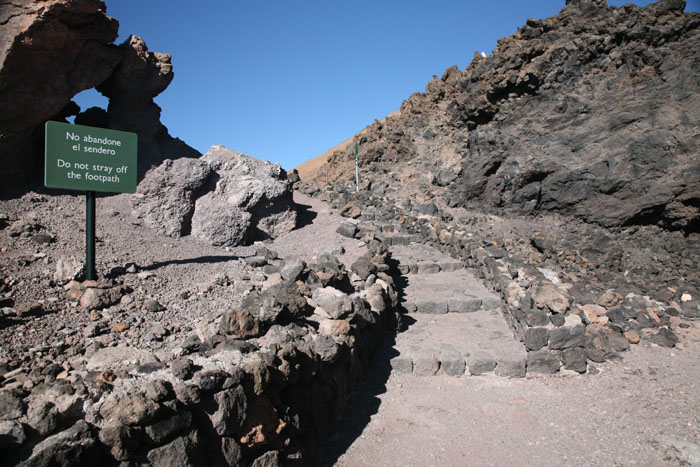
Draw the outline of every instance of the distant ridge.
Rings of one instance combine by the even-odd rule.
[[[351,143],[361,136],[366,132],[367,128],[366,128],[320,155],[301,164],[295,168],[304,182],[308,182],[316,180],[322,167],[326,164],[335,151],[344,152],[350,148]],[[395,111],[378,121],[383,123],[387,118],[399,115],[400,111]]]

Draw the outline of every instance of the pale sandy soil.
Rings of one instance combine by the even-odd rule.
[[[599,365],[599,374],[569,377],[553,376],[522,379],[508,379],[489,376],[471,377],[389,375],[383,362],[351,403],[328,449],[324,464],[350,467],[373,466],[472,466],[502,465],[533,466],[623,466],[700,465],[700,345],[698,341],[700,323],[694,322],[696,327],[684,333],[684,351],[640,344],[624,354],[624,361]]]

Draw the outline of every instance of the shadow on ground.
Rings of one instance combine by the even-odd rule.
[[[396,336],[396,331],[386,332],[384,339],[375,355],[375,365],[367,375],[365,380],[350,399],[339,420],[337,420],[335,429],[325,444],[321,466],[334,466],[338,460],[361,435],[373,416],[378,413],[381,402],[379,395],[386,393],[386,384],[391,373],[390,359],[399,355],[395,348]],[[417,321],[405,314],[399,304],[399,309],[396,323],[391,323],[398,328],[398,332],[403,332]],[[407,285],[406,277],[397,273],[393,277],[400,303],[404,294],[404,289]],[[394,266],[398,265],[397,261]]]
[[[311,210],[311,206],[299,203],[295,203],[295,207],[297,211],[296,229],[302,228],[313,223],[313,220],[317,217],[317,213]]]
[[[335,429],[325,444],[321,466],[333,466],[348,449],[356,439],[360,437],[365,427],[369,424],[371,417],[378,412],[381,401],[378,396],[386,392],[386,383],[391,372],[390,359],[399,354],[393,347],[395,340],[395,333],[387,333],[376,355],[376,363],[367,376],[365,382],[361,384],[357,391],[350,399],[339,420],[337,420]]]
[[[219,263],[232,261],[236,261],[241,257],[233,255],[220,255],[214,256],[209,255],[192,258],[170,260],[152,263],[151,265],[145,266],[138,268],[141,270],[149,271],[172,265],[193,264],[206,264]]]

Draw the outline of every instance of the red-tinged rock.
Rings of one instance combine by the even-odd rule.
[[[632,344],[636,344],[640,342],[640,336],[634,331],[628,331],[624,333],[625,338]]]
[[[129,323],[121,321],[112,326],[111,331],[111,332],[118,333],[123,332],[129,329],[130,327]]]

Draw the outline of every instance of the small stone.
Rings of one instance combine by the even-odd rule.
[[[569,306],[569,300],[551,283],[546,282],[537,287],[537,288],[534,298],[537,308],[544,309],[549,309],[551,312],[560,314],[566,312]]]
[[[100,408],[99,412],[105,421],[115,423],[134,426],[137,425],[143,426],[149,424],[158,418],[158,416],[162,411],[162,406],[140,394],[118,398],[111,395]]]
[[[117,376],[114,371],[110,370],[106,370],[101,372],[97,375],[96,379],[110,384],[114,382],[117,378]]]
[[[634,331],[629,330],[631,331],[627,331],[623,334],[626,339],[632,344],[636,344],[640,342],[640,336]]]
[[[399,373],[404,374],[410,374],[413,370],[413,362],[411,358],[403,356],[398,356],[390,359],[390,365],[393,370]]]
[[[448,303],[443,300],[420,300],[416,302],[417,311],[418,313],[433,314],[446,314],[448,311]]]
[[[14,420],[0,420],[0,449],[15,449],[25,442],[27,438],[25,431],[22,424]]]
[[[460,376],[464,374],[466,370],[466,362],[462,355],[456,352],[441,352],[439,359],[440,367],[444,372],[446,374],[450,376]]]
[[[681,297],[681,301],[683,302],[687,302],[692,300],[692,296],[691,295],[687,293],[683,293]]]
[[[578,373],[585,373],[587,369],[587,358],[585,349],[579,347],[577,348],[571,348],[567,349],[562,352],[562,360],[564,364],[565,369],[574,371]]]
[[[148,312],[152,312],[152,313],[165,311],[166,308],[157,301],[158,300],[152,299],[147,299],[144,303],[144,307]]]
[[[670,329],[666,328],[661,328],[657,333],[653,334],[650,338],[651,342],[663,347],[672,348],[677,344],[679,340],[677,336]]]
[[[36,316],[40,315],[44,312],[42,303],[37,302],[24,302],[26,303],[21,303],[15,307],[18,316],[21,317]]]
[[[355,224],[348,222],[342,222],[336,231],[340,235],[350,238],[354,238],[354,237],[358,230],[357,226]]]
[[[430,354],[416,358],[415,357],[413,370],[416,374],[422,376],[431,376],[436,374],[440,367],[440,364],[438,360],[434,355]]]
[[[191,359],[187,358],[178,358],[173,361],[171,365],[171,370],[174,376],[179,379],[184,380],[190,379],[194,373],[194,365]]]
[[[492,372],[496,367],[497,362],[495,358],[488,354],[484,353],[479,353],[472,355],[468,356],[466,360],[466,364],[471,375],[479,375]]]
[[[542,327],[533,327],[529,328],[525,331],[524,342],[525,345],[528,350],[539,350],[546,345],[549,341],[549,329]]]
[[[312,298],[331,318],[338,319],[344,317],[352,311],[352,300],[348,295],[339,290],[329,286],[328,287],[318,288],[313,292]]]
[[[322,321],[319,325],[319,333],[330,336],[334,336],[338,337],[349,334],[351,329],[350,324],[347,320],[339,320],[327,319]]]
[[[616,292],[612,291],[608,291],[598,298],[597,304],[607,309],[608,309],[620,304],[625,299],[622,295]]]
[[[579,325],[572,327],[567,327],[563,326],[552,330],[550,334],[549,345],[550,349],[559,350],[567,349],[575,347],[583,347],[585,343],[585,325]]]
[[[552,353],[547,351],[530,351],[527,356],[527,369],[528,373],[541,373],[550,374],[559,371],[561,363],[558,357]]]
[[[89,310],[96,309],[102,309],[113,305],[119,302],[123,294],[120,287],[116,287],[103,289],[90,287],[86,289],[80,298],[80,305],[84,308]]]
[[[53,236],[48,234],[37,234],[32,237],[32,241],[38,244],[42,245],[46,244],[53,243],[55,240]]]
[[[121,321],[113,325],[111,329],[111,332],[116,333],[120,333],[125,331],[129,329],[131,325],[127,322]]]
[[[318,335],[316,340],[314,344],[314,352],[322,359],[320,360],[331,362],[335,360],[338,356],[339,348],[332,337],[323,335]]]

